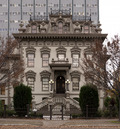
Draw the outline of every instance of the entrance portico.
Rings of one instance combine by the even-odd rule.
[[[49,64],[52,71],[52,78],[50,79],[54,80],[53,89],[53,91],[50,91],[54,94],[52,95],[57,94],[66,94],[69,88],[67,88],[67,84],[66,86],[65,82],[68,78],[69,80],[68,72],[69,74],[69,70],[71,67],[71,65],[68,60],[64,61],[66,60],[60,61],[62,60],[59,61],[54,61],[53,59],[51,64]]]

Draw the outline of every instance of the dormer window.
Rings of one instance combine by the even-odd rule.
[[[36,25],[32,25],[31,32],[33,33],[37,33],[37,26]]]
[[[90,26],[86,25],[84,27],[84,33],[89,33],[89,27]]]
[[[58,32],[61,34],[63,31],[63,23],[60,21],[58,24]]]

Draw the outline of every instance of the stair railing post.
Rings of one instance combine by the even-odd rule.
[[[62,111],[61,109],[62,115],[62,121],[64,119],[63,116],[63,104],[62,106]]]
[[[86,120],[88,117],[88,105],[86,105]]]
[[[29,117],[29,112],[30,108],[29,104],[27,104],[27,117]]]
[[[4,105],[4,118],[6,118],[6,105]]]
[[[52,105],[50,105],[50,120],[52,120]]]

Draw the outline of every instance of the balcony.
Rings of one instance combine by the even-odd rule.
[[[71,62],[70,64],[67,57],[65,60],[56,60],[52,59],[52,61],[49,65],[52,70],[67,70],[71,68]]]

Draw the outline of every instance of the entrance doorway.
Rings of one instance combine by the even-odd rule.
[[[65,92],[65,78],[62,76],[58,76],[56,80],[56,93],[60,94],[64,94]]]

